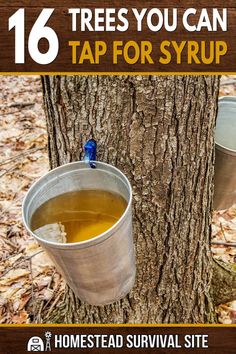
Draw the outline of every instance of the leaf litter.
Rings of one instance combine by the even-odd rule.
[[[53,263],[39,245],[26,231],[22,223],[21,212],[22,201],[28,189],[35,180],[48,171],[47,142],[47,137],[44,114],[42,104],[42,94],[40,76],[0,76],[0,112],[1,116],[0,129],[0,180],[1,184],[0,197],[0,323],[41,323],[46,315],[56,296],[64,297],[65,284],[61,277],[55,270]]]
[[[66,295],[73,296],[48,256],[39,245],[26,231],[22,223],[21,212],[22,201],[32,183],[49,170],[47,151],[47,137],[44,113],[42,105],[42,94],[40,76],[0,76],[0,112],[1,116],[0,127],[0,177],[1,181],[0,200],[0,323],[9,323],[13,324],[61,322],[60,307],[64,312],[64,301],[66,301]],[[236,205],[228,210],[213,213],[212,241],[236,242]],[[213,244],[212,249],[213,257],[227,263],[236,263],[236,247]],[[230,303],[220,305],[215,309],[220,323],[236,323],[236,300]],[[219,95],[236,95],[236,76],[223,76]]]

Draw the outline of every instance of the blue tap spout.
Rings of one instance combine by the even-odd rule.
[[[95,140],[93,139],[89,139],[84,146],[84,161],[88,163],[89,163],[91,168],[96,168],[96,164],[93,162],[90,161],[96,161],[96,156],[97,144]]]

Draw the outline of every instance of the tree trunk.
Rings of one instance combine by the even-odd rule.
[[[49,139],[48,145],[51,168],[73,161],[83,159],[82,147],[87,139],[94,137],[98,144],[98,159],[115,165],[125,173],[133,186],[134,200],[133,211],[137,266],[136,286],[126,298],[114,304],[103,307],[96,307],[83,304],[68,290],[66,297],[67,311],[61,314],[60,321],[92,323],[199,323],[214,321],[213,301],[210,290],[212,271],[212,261],[209,242],[210,234],[210,220],[212,204],[214,147],[214,130],[217,106],[219,78],[214,76],[47,76],[42,78]]]

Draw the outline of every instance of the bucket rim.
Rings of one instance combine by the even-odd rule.
[[[216,141],[216,138],[215,140],[215,144],[217,149],[222,152],[228,155],[235,156],[236,156],[236,150],[228,148],[221,144]],[[219,104],[222,102],[234,102],[236,105],[236,96],[234,96],[228,95],[230,96],[222,96],[218,98]]]
[[[50,175],[61,169],[65,168],[66,166],[71,165],[85,164],[90,168],[88,163],[84,161],[76,161],[74,162],[66,163],[51,170],[45,173],[31,185],[25,196],[23,200],[22,207],[22,218],[24,226],[29,234],[33,236],[38,242],[55,248],[66,249],[81,248],[85,248],[93,246],[95,244],[100,243],[104,241],[108,238],[112,236],[116,230],[123,222],[129,211],[131,207],[133,194],[132,193],[132,187],[130,182],[126,176],[121,170],[114,166],[110,164],[100,161],[89,161],[95,163],[99,165],[107,166],[119,174],[124,178],[125,182],[128,186],[129,198],[126,208],[121,216],[109,229],[102,233],[94,237],[87,240],[72,243],[68,243],[54,242],[43,239],[36,235],[30,228],[26,220],[26,204],[29,194],[45,177]]]
[[[216,149],[227,155],[236,156],[236,150],[234,150],[227,148],[224,146],[216,142],[215,141],[216,147]]]

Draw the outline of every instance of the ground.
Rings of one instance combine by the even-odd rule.
[[[0,194],[0,304],[0,323],[14,323],[21,324],[25,323],[60,322],[57,309],[60,305],[62,310],[66,311],[66,306],[64,302],[66,293],[71,294],[60,275],[56,271],[48,256],[26,231],[22,223],[21,214],[22,201],[31,184],[48,171],[49,167],[47,153],[47,138],[44,114],[42,103],[41,78],[37,76],[0,76],[0,181],[1,185]],[[213,214],[213,241],[236,242],[236,206],[230,209]],[[236,247],[212,244],[212,251],[215,258],[228,262],[236,264]],[[223,304],[216,309],[220,323],[235,323],[236,300],[229,304]],[[224,76],[221,80],[220,95],[236,95],[236,76]]]

